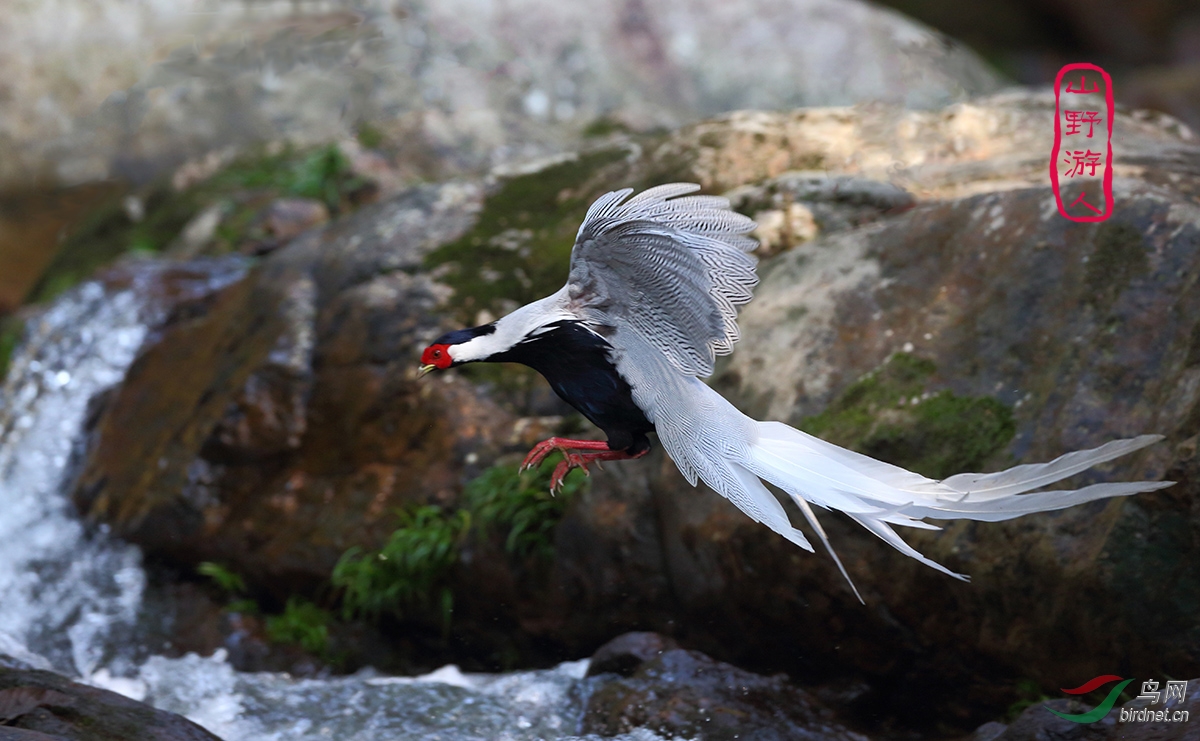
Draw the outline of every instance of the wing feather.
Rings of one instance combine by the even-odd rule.
[[[744,235],[754,228],[754,221],[729,209],[729,202],[721,197],[688,195],[699,189],[695,184],[677,183],[653,187],[631,197],[631,188],[601,195],[589,208],[574,245],[567,289],[572,308],[592,323],[632,330],[663,353],[677,370],[691,376],[711,375],[716,356],[731,353],[738,338],[737,307],[750,301],[757,278],[754,258],[748,254],[758,243]]]

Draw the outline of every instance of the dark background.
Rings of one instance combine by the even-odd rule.
[[[1154,109],[1177,116],[1194,129],[1200,128],[1200,2],[1193,0],[912,0],[886,0],[881,2],[968,44],[1006,76],[1023,85],[1051,85],[1060,67],[1071,62],[1089,62],[1103,66],[1113,77],[1117,102],[1133,107]]]

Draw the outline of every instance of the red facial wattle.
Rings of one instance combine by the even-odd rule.
[[[421,365],[431,365],[439,369],[446,369],[450,367],[453,362],[449,350],[449,346],[444,344],[437,344],[429,346],[425,349],[421,357]]]

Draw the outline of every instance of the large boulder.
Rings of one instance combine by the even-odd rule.
[[[78,683],[52,672],[33,669],[0,654],[0,739],[7,741],[220,741],[217,737],[183,717],[136,701],[111,691]]]
[[[0,114],[0,190],[33,180],[74,183],[117,177],[142,181],[189,158],[264,141],[322,142],[371,130],[403,148],[410,170],[475,168],[571,147],[597,118],[637,127],[674,126],[737,108],[845,104],[871,99],[933,107],[995,89],[999,78],[971,52],[912,20],[858,0],[654,2],[611,0],[581,4],[528,0],[499,5],[474,0],[428,3],[370,1],[339,9],[322,3],[254,4],[217,0],[196,13],[186,4],[72,0],[61,6],[11,5],[0,11],[0,59],[10,72],[4,87],[7,104]]]
[[[277,600],[294,590],[317,590],[345,547],[379,547],[403,502],[455,505],[462,484],[491,461],[530,442],[545,418],[565,413],[528,374],[481,370],[417,380],[410,375],[422,340],[455,323],[472,323],[561,286],[575,229],[589,199],[609,188],[691,178],[771,227],[778,255],[763,261],[757,298],[742,314],[743,341],[711,382],[749,413],[807,427],[841,443],[935,475],[1042,460],[1118,437],[1158,431],[1168,441],[1078,480],[1168,477],[1180,483],[1165,491],[997,524],[964,523],[905,535],[919,550],[975,580],[965,585],[911,561],[834,515],[825,526],[868,606],[859,605],[827,557],[804,553],[751,521],[714,493],[689,487],[662,454],[597,471],[557,528],[553,565],[536,567],[490,543],[468,543],[453,577],[454,619],[446,656],[489,655],[498,663],[583,656],[617,632],[654,629],[722,660],[824,683],[866,678],[872,690],[847,702],[860,717],[963,728],[994,717],[1017,698],[1018,679],[1051,689],[1114,670],[1193,677],[1200,669],[1200,643],[1193,628],[1199,542],[1197,301],[1200,150],[1171,119],[1121,113],[1116,120],[1116,209],[1105,224],[1074,224],[1057,216],[1045,166],[1053,130],[1053,101],[1042,95],[1010,94],[926,113],[885,106],[733,114],[662,136],[613,140],[543,168],[480,185],[422,186],[298,238],[269,257],[245,280],[176,312],[145,348],[121,387],[98,405],[76,497],[82,508],[172,564],[221,560]]]
[[[235,283],[172,305],[122,384],[94,406],[90,445],[76,488],[76,502],[91,516],[109,521],[152,552],[184,566],[213,558],[284,595],[316,585],[350,545],[381,541],[392,528],[392,511],[403,502],[453,499],[461,483],[463,465],[502,444],[504,412],[479,399],[462,378],[418,386],[413,383],[411,357],[423,337],[440,328],[433,310],[445,290],[424,274],[414,274],[424,248],[456,236],[469,224],[480,194],[472,185],[425,187],[302,238]],[[102,280],[113,285],[140,263],[114,267]]]
[[[669,649],[637,666],[628,677],[600,683],[589,694],[581,730],[586,733],[612,737],[644,727],[663,735],[711,741],[746,739],[757,741],[826,739],[840,741],[866,741],[866,737],[843,727],[815,697],[789,683],[784,676],[763,677],[715,660],[697,651]]]

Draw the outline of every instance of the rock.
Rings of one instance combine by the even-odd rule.
[[[1188,626],[1186,599],[1200,587],[1183,564],[1196,561],[1196,401],[1192,377],[1195,256],[1198,149],[1153,120],[1121,116],[1115,125],[1127,147],[1117,157],[1117,213],[1100,226],[1071,225],[1057,216],[1043,169],[1052,118],[1043,96],[1003,96],[933,114],[879,110],[738,114],[680,131],[651,155],[664,160],[685,156],[684,171],[718,190],[764,183],[815,160],[838,173],[902,184],[912,206],[823,236],[762,264],[756,298],[741,314],[743,341],[711,382],[752,415],[800,424],[841,403],[853,385],[898,351],[931,365],[916,390],[859,436],[835,440],[918,467],[922,440],[980,440],[978,466],[994,469],[1149,431],[1167,433],[1170,442],[1082,481],[1165,477],[1181,483],[1160,493],[994,524],[957,523],[942,533],[903,533],[920,551],[975,578],[970,585],[955,583],[902,557],[836,517],[821,518],[870,607],[859,608],[831,564],[768,537],[721,498],[686,486],[661,456],[595,479],[593,489],[560,527],[571,541],[560,549],[560,577],[579,632],[594,631],[606,609],[622,615],[630,602],[651,618],[640,623],[728,661],[819,679],[857,671],[873,687],[857,710],[918,725],[935,721],[973,727],[1013,703],[1017,679],[1032,676],[1043,688],[1129,664],[1148,676],[1169,656],[1178,666],[1200,668],[1200,648]],[[983,429],[967,410],[988,411],[1010,409],[1013,436],[971,438]],[[865,434],[890,418],[910,443],[889,448]],[[924,405],[936,399],[955,415],[917,423]],[[636,561],[612,541],[638,539]]]
[[[741,315],[743,341],[710,382],[748,413],[810,427],[833,440],[935,475],[1042,460],[1118,437],[1160,431],[1169,441],[1077,481],[1168,477],[1180,483],[1162,492],[997,523],[957,523],[940,532],[904,533],[913,546],[975,580],[963,585],[902,556],[835,515],[821,519],[868,605],[859,605],[827,557],[804,553],[752,522],[713,492],[689,488],[663,454],[597,471],[556,528],[553,565],[513,559],[496,544],[468,544],[453,575],[453,639],[435,649],[440,660],[545,663],[590,654],[617,633],[653,630],[724,661],[821,685],[867,683],[844,703],[854,717],[894,727],[945,727],[966,733],[1014,703],[1021,679],[1047,689],[1121,667],[1150,676],[1164,664],[1200,674],[1200,648],[1194,628],[1200,480],[1200,352],[1196,348],[1200,151],[1171,120],[1118,114],[1114,217],[1103,224],[1071,224],[1057,216],[1044,164],[1052,140],[1053,102],[1043,95],[1013,93],[929,112],[877,105],[780,113],[741,112],[660,135],[602,142],[534,170],[480,185],[421,186],[298,237],[239,282],[171,311],[124,381],[99,407],[76,496],[80,506],[159,558],[186,570],[202,559],[225,562],[271,601],[320,589],[339,555],[351,545],[375,548],[395,525],[389,510],[407,503],[455,504],[463,484],[498,456],[520,450],[536,419],[564,414],[537,382],[515,370],[440,375],[418,384],[408,376],[422,342],[445,327],[500,313],[561,286],[574,233],[590,199],[610,188],[692,178],[753,212],[802,203],[822,228],[818,237],[762,262],[756,298]]]
[[[970,737],[970,741],[993,741],[1007,730],[1006,724],[994,721],[990,721],[981,725]]]
[[[838,724],[816,699],[788,683],[784,676],[763,677],[714,660],[699,652],[672,648],[644,662],[630,677],[602,683],[589,696],[581,731],[610,737],[644,727],[670,737],[680,736],[704,741],[790,739],[841,739],[845,741],[865,741],[865,737]]]
[[[760,256],[769,256],[788,249],[795,245],[815,238],[818,230],[812,211],[804,205],[791,203],[780,209],[756,212],[753,217],[758,225],[751,236],[758,240]]]
[[[312,199],[296,198],[277,199],[268,206],[265,217],[266,226],[271,235],[282,242],[288,241],[304,231],[329,221],[329,212],[325,204]]]
[[[678,645],[672,638],[652,632],[629,632],[621,635],[604,644],[592,655],[587,674],[591,676],[606,673],[615,673],[625,677],[632,675],[642,664],[655,658],[667,651],[677,649]]]
[[[894,12],[850,0],[804,0],[781,6],[766,0],[649,3],[638,0],[605,0],[585,7],[541,0],[522,0],[499,6],[468,0],[430,4],[363,3],[351,10],[308,4],[249,8],[237,0],[217,0],[201,15],[171,5],[147,6],[118,2],[119,14],[76,0],[62,10],[80,21],[64,26],[37,5],[8,8],[0,14],[0,54],[10,74],[0,121],[0,186],[40,180],[69,183],[118,178],[144,182],[188,160],[268,141],[289,140],[299,144],[356,138],[399,155],[409,180],[573,149],[586,130],[677,125],[732,109],[886,101],[928,107],[995,90],[999,79],[972,52]]]
[[[6,668],[0,667],[0,739],[7,741],[220,741],[215,736],[183,717],[146,705],[110,691],[77,683],[48,671]]]
[[[284,598],[303,585],[321,583],[349,545],[378,542],[392,531],[392,510],[403,502],[444,501],[458,491],[466,452],[475,452],[485,462],[500,442],[505,414],[478,396],[462,378],[417,385],[412,375],[414,351],[441,327],[431,311],[444,291],[423,275],[410,275],[428,244],[446,240],[469,223],[477,191],[455,185],[417,189],[401,199],[372,206],[271,256],[245,279],[193,301],[174,306],[124,381],[95,415],[94,439],[76,488],[76,501],[91,517],[107,520],[154,555],[190,570],[201,560],[216,560]],[[150,428],[135,420],[156,419]]]
[[[1092,708],[1079,700],[1073,699],[1055,699],[1042,703],[1036,703],[1028,708],[995,739],[999,741],[1041,741],[1045,739],[1062,739],[1066,741],[1089,741],[1109,738],[1114,725],[1111,715],[1095,723],[1083,724],[1064,719],[1049,712],[1047,707],[1063,713],[1080,714],[1087,712]]]

